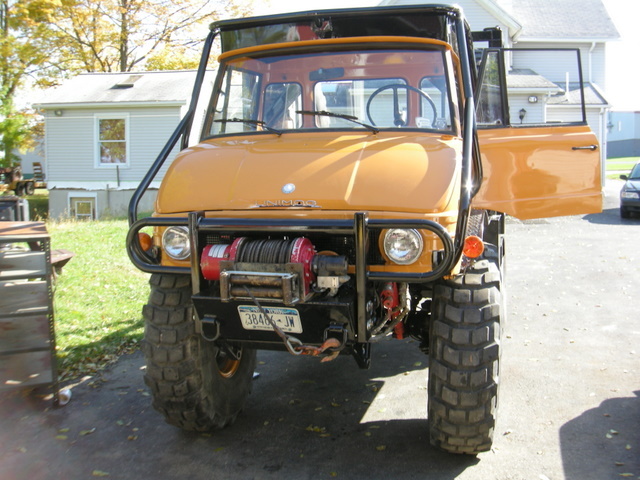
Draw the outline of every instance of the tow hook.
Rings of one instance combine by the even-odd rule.
[[[322,358],[321,363],[328,362],[333,360],[339,355],[342,345],[342,344],[337,338],[331,337],[326,340],[318,347],[307,345],[302,345],[296,348],[303,355],[317,356],[321,354],[330,349],[332,349],[326,357]]]
[[[304,345],[298,338],[286,334],[271,318],[248,288],[245,287],[246,292],[251,298],[259,310],[272,327],[274,331],[283,341],[290,354],[297,355],[306,355],[317,356],[329,349],[334,349],[328,356],[323,358],[320,362],[327,362],[332,360],[338,356],[343,346],[341,342],[337,338],[331,337],[327,338],[320,347],[309,345]]]

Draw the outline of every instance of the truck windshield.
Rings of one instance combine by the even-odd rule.
[[[328,129],[353,129],[374,132],[386,129],[419,129],[450,133],[452,129],[452,107],[449,94],[451,82],[447,74],[444,50],[435,48],[431,50],[384,49],[277,55],[256,52],[255,56],[229,56],[221,61],[218,79],[205,124],[204,137],[231,134],[263,132],[267,134],[280,134],[290,131]]]

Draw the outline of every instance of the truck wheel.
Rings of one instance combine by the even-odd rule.
[[[35,192],[35,187],[33,182],[29,181],[30,182],[25,182],[24,189],[27,196],[30,196],[34,194]]]
[[[497,249],[489,251],[462,275],[441,282],[435,288],[430,329],[430,346],[428,414],[431,444],[452,453],[476,454],[491,449],[496,419],[498,397],[500,326],[503,308],[501,286],[502,274],[499,268]]]
[[[17,183],[14,189],[14,191],[16,196],[20,197],[24,196],[25,191],[25,187],[23,183],[22,182],[18,182],[20,183]]]
[[[164,415],[167,422],[186,430],[203,431],[224,427],[233,423],[243,407],[251,389],[253,374],[256,364],[256,350],[239,347],[226,349],[215,343],[206,340],[196,332],[191,299],[191,284],[189,276],[153,274],[150,279],[151,291],[148,304],[142,309],[145,322],[145,334],[143,349],[147,365],[144,380],[152,392],[154,408]]]

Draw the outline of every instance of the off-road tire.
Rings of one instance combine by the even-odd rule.
[[[240,358],[236,361],[214,342],[209,342],[196,332],[191,299],[191,284],[189,276],[177,275],[153,274],[150,279],[151,290],[148,304],[144,306],[145,334],[142,348],[146,359],[146,371],[144,379],[152,394],[154,408],[164,415],[167,422],[185,430],[196,431],[205,431],[224,427],[234,422],[243,407],[251,389],[256,360],[256,351],[244,348],[239,350]]]
[[[430,342],[428,415],[431,444],[450,453],[475,454],[491,449],[496,419],[498,397],[501,318],[503,309],[501,290],[501,273],[497,249],[486,251],[484,257],[468,268],[465,274],[441,282],[435,286],[429,338]]]

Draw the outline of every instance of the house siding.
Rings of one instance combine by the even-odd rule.
[[[96,182],[116,186],[118,182],[138,182],[144,176],[181,119],[181,111],[179,107],[163,107],[159,108],[77,110],[65,109],[62,116],[57,116],[51,111],[46,112],[46,144],[48,179],[53,185],[74,182]],[[97,167],[95,156],[96,135],[95,128],[95,115],[103,113],[128,115],[129,125],[128,136],[130,160],[128,166],[121,166],[118,170],[114,167]]]
[[[46,134],[47,179],[50,190],[50,215],[53,219],[69,215],[69,202],[71,197],[83,197],[83,192],[91,192],[95,199],[97,217],[126,215],[129,201],[135,189],[159,154],[178,124],[184,112],[180,106],[170,107],[107,108],[81,109],[65,108],[59,117],[51,110],[45,111],[46,121]],[[128,120],[128,143],[129,163],[120,167],[96,165],[96,115],[124,115]],[[150,189],[144,196],[139,207],[139,211],[152,211],[157,189]],[[154,184],[158,185],[177,152],[177,147],[154,180]]]
[[[485,28],[498,27],[503,31],[503,41],[508,42],[508,27],[502,23],[494,16],[482,7],[479,3],[474,0],[467,0],[455,2],[462,7],[466,18],[472,30],[476,31],[480,31]]]
[[[528,52],[522,51],[514,55],[513,68],[528,68],[556,83],[566,82],[566,73],[569,72],[569,81],[578,82],[578,72],[576,68],[575,56],[574,52],[560,52],[547,54],[534,51]],[[567,43],[554,43],[552,47],[549,43],[533,42],[519,42],[513,47],[518,49],[531,48],[538,49],[561,48],[578,48],[580,52],[584,82],[594,83],[603,88],[605,87],[605,48],[603,43],[596,44],[592,52],[590,52],[591,44]]]

